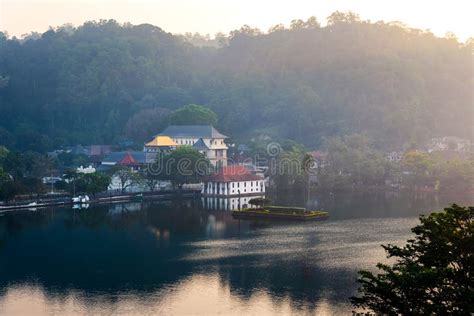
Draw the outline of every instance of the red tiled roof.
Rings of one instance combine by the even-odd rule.
[[[231,165],[221,168],[217,173],[206,178],[206,181],[211,182],[229,182],[246,181],[250,181],[263,180],[263,177],[251,173],[245,166],[239,165]]]
[[[122,160],[119,161],[118,164],[121,165],[127,166],[136,165],[138,164],[134,157],[129,153],[127,153]]]

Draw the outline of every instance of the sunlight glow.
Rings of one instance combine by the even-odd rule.
[[[114,19],[120,22],[129,22],[133,24],[148,23],[158,26],[169,32],[175,33],[194,32],[213,35],[218,32],[227,33],[246,24],[267,31],[271,26],[281,23],[288,25],[292,19],[306,19],[314,14],[324,26],[327,17],[334,11],[353,11],[360,14],[361,18],[373,21],[400,21],[412,27],[424,30],[428,29],[438,36],[443,36],[448,32],[453,32],[462,42],[473,35],[472,2],[467,0],[436,1],[420,0],[416,1],[400,0],[375,1],[369,0],[350,1],[346,0],[323,1],[319,0],[267,1],[240,0],[236,1],[200,0],[202,1],[182,0],[165,1],[161,0],[31,0],[1,0],[0,5],[0,30],[7,31],[10,35],[20,36],[34,31],[43,33],[50,26],[56,27],[68,23],[79,25],[86,21],[104,19]]]

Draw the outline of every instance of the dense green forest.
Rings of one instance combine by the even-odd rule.
[[[79,27],[64,26],[21,39],[11,38],[0,32],[0,144],[13,149],[43,151],[60,146],[76,144],[109,143],[131,139],[141,143],[145,142],[143,128],[160,130],[167,114],[186,104],[201,104],[213,110],[218,115],[217,128],[237,140],[261,135],[294,140],[311,148],[320,147],[325,137],[357,133],[367,135],[381,149],[394,149],[408,142],[422,144],[430,137],[449,135],[472,138],[473,99],[472,39],[462,44],[453,37],[439,38],[428,32],[412,29],[397,23],[372,23],[360,20],[356,14],[335,12],[329,17],[327,26],[321,27],[315,18],[293,21],[289,28],[278,25],[265,32],[245,26],[217,39],[173,35],[151,25],[121,25],[114,21],[88,22]]]

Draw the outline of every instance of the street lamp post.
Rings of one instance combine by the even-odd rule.
[[[240,212],[241,209],[241,193],[239,188],[238,190],[238,208]]]

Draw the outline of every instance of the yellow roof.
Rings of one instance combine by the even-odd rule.
[[[177,146],[177,144],[168,136],[156,136],[153,140],[145,145],[146,146],[153,146],[157,147],[164,146]]]

